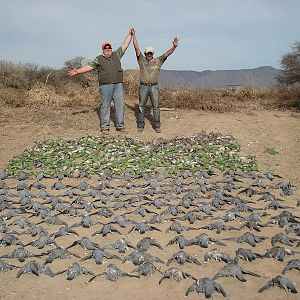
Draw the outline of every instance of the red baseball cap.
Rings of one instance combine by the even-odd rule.
[[[110,46],[112,49],[112,44],[108,41],[107,41],[102,44],[102,48],[103,50],[106,46]]]

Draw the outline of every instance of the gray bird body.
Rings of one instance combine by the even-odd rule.
[[[52,263],[54,260],[58,258],[63,259],[68,259],[72,256],[79,258],[81,257],[76,254],[72,253],[69,251],[65,249],[58,247],[46,252],[44,252],[40,255],[48,255],[48,256],[44,264]]]
[[[56,248],[57,247],[58,247],[57,243],[48,236],[44,234],[42,234],[38,239],[27,244],[24,246],[30,245],[39,249],[41,249],[48,245],[54,244]]]
[[[103,259],[104,257],[108,259],[116,259],[121,260],[121,258],[116,255],[114,255],[108,252],[101,249],[94,249],[96,250],[91,250],[91,253],[84,257],[81,261],[84,261],[88,259],[94,259],[96,264],[101,264],[103,263]]]
[[[178,234],[179,234],[183,231],[198,230],[199,228],[186,227],[179,223],[180,222],[174,221],[173,222],[170,226],[166,231],[166,232],[173,231],[177,233]]]
[[[124,240],[126,239],[121,239],[119,240],[118,240],[114,243],[106,245],[104,248],[111,249],[115,249],[119,251],[119,253],[125,253],[128,248],[136,249],[136,248],[133,244],[128,241]]]
[[[15,225],[21,228],[22,229],[24,229],[26,227],[32,227],[32,225],[26,217],[22,217],[18,219],[17,219],[11,223],[7,225],[10,225],[8,226]]]
[[[67,270],[64,270],[57,273],[60,274],[66,272],[66,279],[68,280],[72,280],[81,274],[88,275],[96,276],[95,275],[95,274],[89,270],[81,266],[76,262],[70,265]]]
[[[229,212],[225,215],[220,217],[216,217],[210,218],[213,220],[220,219],[224,221],[224,222],[228,222],[238,220],[244,220],[244,218],[235,212]]]
[[[187,296],[192,292],[196,292],[199,294],[204,294],[206,298],[210,298],[214,292],[216,292],[220,293],[225,297],[227,296],[222,286],[215,281],[209,278],[206,277],[204,278],[199,279],[190,286],[187,290],[185,294],[185,296]]]
[[[14,217],[19,215],[20,214],[25,212],[25,210],[17,208],[12,208],[12,210],[11,208],[3,218],[5,220],[9,220]],[[15,221],[14,224],[16,224]]]
[[[141,251],[146,251],[152,246],[154,246],[161,250],[163,250],[162,246],[154,239],[153,239],[149,237],[145,237],[137,243],[137,249],[139,249]]]
[[[188,254],[181,250],[180,251],[172,255],[172,257],[167,261],[166,265],[168,266],[170,265],[172,261],[176,261],[178,264],[182,265],[186,263],[186,262],[191,263],[193,263],[200,266],[201,264],[196,258]]]
[[[101,208],[100,210],[91,214],[90,215],[90,216],[98,214],[96,215],[101,216],[102,216],[106,218],[110,218],[113,214],[114,213],[110,210],[112,209],[106,208]]]
[[[141,265],[140,265],[130,273],[135,273],[135,272],[139,274],[139,275],[146,276],[150,276],[154,274],[157,270],[159,273],[163,273],[161,271],[150,262],[146,262]]]
[[[300,224],[298,223],[296,224],[292,224],[288,226],[285,230],[286,234],[293,233],[297,235],[298,236],[300,236]]]
[[[29,234],[33,237],[34,237],[39,234],[46,234],[44,235],[48,234],[47,230],[43,227],[39,225],[34,225],[34,226],[25,231],[24,231],[20,234]]]
[[[205,229],[213,231],[214,230],[216,230],[216,233],[219,234],[224,230],[224,231],[231,230],[239,230],[236,228],[231,226],[227,226],[219,222],[214,222],[216,223],[211,223],[205,226],[200,227],[201,229]]]
[[[253,261],[258,258],[262,258],[262,255],[261,255],[257,253],[252,252],[252,251],[253,250],[249,249],[240,248],[234,252],[236,252],[236,257],[240,258],[244,260],[252,262]]]
[[[226,246],[225,244],[217,240],[212,238],[209,236],[205,234],[202,234],[195,237],[190,240],[189,239],[188,246],[195,245],[197,245],[204,248],[208,248],[208,245],[211,244],[216,244],[224,246]]]
[[[287,264],[285,268],[283,269],[282,274],[285,274],[287,271],[295,269],[299,271],[300,271],[300,259],[292,259],[294,260],[290,260]]]
[[[194,222],[196,222],[198,220],[202,220],[205,218],[198,215],[194,212],[189,212],[184,216],[179,219],[185,221],[187,220],[190,224],[194,224]]]
[[[135,230],[136,232],[137,230],[140,234],[144,234],[147,231],[152,231],[154,230],[162,232],[161,231],[161,230],[156,227],[145,223],[146,222],[140,222],[142,223],[138,223],[133,227],[132,228],[128,233],[129,233]]]
[[[292,238],[283,233],[279,233],[272,237],[271,241],[271,245],[274,247],[277,243],[281,243],[289,246],[293,246],[293,243],[300,240],[293,238]]]
[[[160,215],[154,215],[154,216],[150,218],[150,219],[145,222],[148,224],[155,224],[159,223],[160,224],[168,221],[168,220],[164,218]]]
[[[94,225],[99,224],[99,222],[95,221],[89,216],[84,216],[80,222],[74,223],[76,224],[71,225],[71,227],[77,227],[82,226],[84,228],[89,228]]]
[[[58,274],[57,273],[53,273],[49,267],[48,266],[40,265],[35,261],[30,261],[20,268],[16,276],[18,278],[27,273],[31,273],[37,276],[39,276],[41,273],[50,277],[53,277]]]
[[[0,241],[0,245],[2,246],[19,245],[24,246],[24,244],[15,236],[11,234],[5,234]]]
[[[24,262],[25,260],[25,259],[36,256],[36,255],[28,251],[22,247],[15,249],[12,253],[5,255],[1,256],[0,258],[5,258],[16,259],[21,262]]]
[[[222,261],[227,263],[234,260],[227,254],[220,251],[219,249],[215,248],[205,254],[204,259],[205,263],[206,262],[210,260],[213,259],[216,261]]]
[[[89,250],[94,250],[98,248],[100,248],[99,245],[93,242],[87,238],[85,237],[82,238],[82,239],[75,241],[69,246],[65,249],[68,249],[78,244],[79,245],[83,248]]]
[[[142,264],[145,262],[158,262],[164,264],[164,261],[163,261],[159,258],[148,253],[144,251],[135,251],[126,256],[125,256],[122,262],[124,263],[125,262],[129,260],[132,261],[133,264],[137,266]]]
[[[166,246],[168,246],[172,244],[178,244],[178,245],[180,249],[184,249],[185,246],[189,244],[188,238],[187,240],[183,235],[178,235],[180,236],[177,236],[172,239],[168,242]]]
[[[226,238],[223,240],[234,240],[239,243],[245,242],[246,243],[247,243],[253,247],[255,247],[257,242],[258,244],[266,239],[266,237],[260,236],[256,236],[249,232],[247,232],[242,235],[242,236],[235,238]]]
[[[0,261],[0,272],[6,272],[4,271],[12,270],[14,268],[20,268],[14,265],[10,264],[9,264],[1,260]]]
[[[260,293],[264,292],[266,290],[275,286],[277,286],[284,289],[287,293],[297,293],[297,291],[293,283],[287,278],[285,278],[281,276],[276,276],[278,277],[273,278],[264,286],[260,289],[257,291]]]
[[[63,225],[67,226],[68,224],[60,219],[56,216],[52,216],[50,217],[49,217],[42,221],[36,224],[36,225],[40,224],[44,222],[51,225]]]
[[[289,250],[282,247],[276,246],[273,247],[267,250],[267,252],[263,255],[261,256],[264,258],[271,258],[276,259],[280,261],[284,261],[285,256],[288,255],[292,255],[298,252],[292,251],[294,250]]]
[[[111,233],[111,234],[115,232],[119,234],[121,234],[121,232],[113,226],[110,224],[104,224],[102,228],[100,230],[96,231],[91,235],[94,236],[98,234],[101,234],[104,238],[107,234]]]
[[[213,280],[214,280],[221,277],[232,277],[236,278],[241,281],[244,282],[246,281],[245,276],[244,278],[243,274],[248,274],[257,277],[261,277],[260,275],[253,272],[247,270],[241,267],[235,262],[230,262],[220,270],[213,278]]]
[[[115,217],[114,217],[112,221],[110,223],[114,224],[118,224],[121,228],[125,228],[127,225],[128,224],[134,223],[130,220],[125,218],[124,216],[120,215]]]
[[[79,236],[77,232],[74,231],[74,230],[67,226],[62,226],[64,227],[59,228],[59,230],[50,235],[50,236],[54,238],[54,239],[62,236],[74,234],[75,236]]]
[[[164,272],[162,277],[159,281],[159,285],[161,284],[163,280],[167,279],[171,279],[171,278],[179,282],[185,279],[190,279],[198,280],[190,274],[177,268],[170,268]]]
[[[176,205],[170,205],[167,209],[161,212],[161,215],[168,215],[177,216],[179,214],[184,212]]]
[[[104,276],[107,278],[105,279],[116,282],[120,277],[124,277],[125,276],[139,278],[139,276],[125,272],[122,271],[113,264],[109,264],[104,272],[93,276],[88,282],[89,282],[93,281],[96,277],[105,275]]]

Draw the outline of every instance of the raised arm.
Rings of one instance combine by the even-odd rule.
[[[141,53],[141,51],[138,44],[135,31],[133,28],[133,43],[137,58],[138,57],[139,57]]]
[[[84,65],[86,66],[83,66],[77,69],[75,68],[71,68],[73,69],[68,70],[68,75],[72,76],[82,73],[88,72],[94,69],[93,67],[89,65]]]
[[[123,41],[121,48],[122,46],[122,52],[124,53],[129,46],[132,39],[132,34],[133,28],[131,27],[128,34],[125,39],[124,42]]]
[[[172,40],[173,46],[162,55],[166,58],[172,54],[178,45],[178,41],[179,41],[177,37],[174,37],[173,42]]]

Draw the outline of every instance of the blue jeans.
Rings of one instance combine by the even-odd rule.
[[[139,104],[138,123],[137,121],[138,128],[144,128],[145,124],[145,116],[146,104],[149,96],[151,101],[153,109],[153,116],[154,128],[160,128],[160,117],[159,96],[159,87],[158,85],[150,86],[144,85],[140,85],[139,88]]]
[[[116,128],[124,128],[124,109],[125,103],[124,105],[123,90],[123,83],[116,83],[114,84],[110,84],[100,85],[99,89],[100,91],[101,102],[100,113],[100,124],[101,130],[108,130],[110,125],[110,110],[111,102],[114,101],[115,111],[115,124]]]

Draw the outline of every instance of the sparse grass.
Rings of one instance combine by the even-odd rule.
[[[275,155],[279,154],[279,150],[278,152],[275,148],[271,147],[267,147],[266,149],[265,147],[264,153],[267,153],[271,155]]]
[[[161,105],[167,107],[187,109],[195,109],[199,110],[223,112],[236,111],[250,111],[264,109],[283,109],[300,110],[300,87],[295,87],[292,89],[283,88],[279,89],[260,89],[260,90],[249,87],[245,87],[236,91],[200,90],[189,90],[183,87],[176,90],[163,89],[161,92]]]
[[[26,91],[25,91],[22,89],[8,88],[10,87],[5,88],[1,88],[0,86],[0,105],[4,106],[3,105],[11,107],[21,107],[26,106],[26,101],[25,103],[26,95]]]
[[[98,105],[99,100],[99,96],[95,95],[94,91],[90,88],[86,88],[81,91],[77,89],[73,89],[65,87],[65,93],[57,93],[55,87],[41,83],[36,85],[26,93],[25,101],[27,105],[33,107],[37,108],[42,107],[78,107],[84,106],[85,107],[93,107]]]

